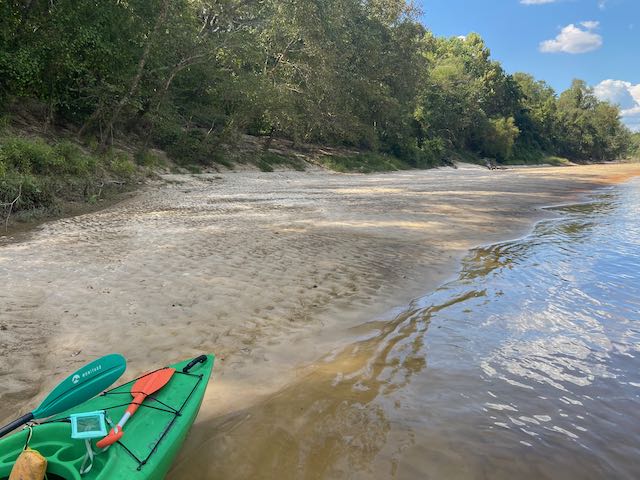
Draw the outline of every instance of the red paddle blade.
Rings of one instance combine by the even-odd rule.
[[[135,382],[131,389],[131,393],[134,397],[140,394],[147,396],[152,394],[159,390],[168,383],[175,371],[175,368],[164,368],[146,375]]]

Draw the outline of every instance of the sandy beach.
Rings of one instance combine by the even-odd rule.
[[[640,164],[523,168],[491,171],[476,166],[366,175],[335,174],[322,171],[261,173],[257,172],[164,176],[164,183],[146,187],[133,198],[98,212],[49,222],[26,234],[0,240],[0,421],[12,418],[34,406],[51,387],[73,369],[101,355],[117,351],[129,360],[128,379],[144,370],[204,352],[215,352],[218,359],[200,418],[206,419],[241,408],[282,387],[295,377],[297,367],[317,358],[357,333],[356,326],[370,320],[391,318],[394,311],[454,275],[461,257],[474,246],[517,237],[529,231],[535,221],[551,215],[540,207],[578,200],[586,192],[640,174]]]

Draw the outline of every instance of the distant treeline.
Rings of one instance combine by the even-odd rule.
[[[119,137],[136,136],[140,145],[164,148],[173,158],[205,163],[214,159],[222,144],[232,144],[241,132],[263,137],[267,149],[271,138],[346,146],[395,156],[416,167],[426,167],[461,156],[490,157],[502,162],[519,161],[536,162],[551,154],[579,161],[616,159],[631,149],[631,133],[620,123],[618,107],[597,100],[586,84],[578,80],[559,96],[547,84],[524,73],[506,74],[477,33],[463,38],[437,38],[418,19],[416,10],[404,0],[5,0],[0,3],[0,100],[5,109],[29,108],[44,126],[70,125],[84,141],[106,146]]]

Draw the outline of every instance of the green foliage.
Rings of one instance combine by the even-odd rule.
[[[136,172],[136,167],[134,162],[130,159],[128,155],[122,152],[118,152],[110,154],[109,164],[110,170],[117,176],[124,179],[129,180],[133,178]]]
[[[229,168],[233,168],[232,163],[225,159],[222,152],[212,137],[201,130],[197,129],[186,131],[174,123],[165,121],[157,127],[154,136],[154,143],[165,150],[171,159],[181,166],[195,165],[204,166],[215,164],[219,164]]]
[[[134,180],[137,172],[134,164],[122,153],[103,158],[85,154],[78,145],[68,141],[62,141],[54,145],[50,145],[40,138],[24,138],[10,135],[0,138],[0,203],[8,203],[18,198],[13,209],[13,213],[28,210],[51,210],[61,199],[74,200],[80,199],[89,200],[95,190],[94,186],[103,183],[105,175],[124,181]]]
[[[30,139],[13,136],[9,136],[0,141],[0,160],[13,171],[24,174],[45,175],[74,175],[79,176],[86,175],[95,169],[97,164],[95,159],[83,153],[77,145],[67,141],[63,141],[52,147],[41,139]]]
[[[629,131],[620,123],[619,117],[620,113],[619,108],[597,99],[590,88],[582,80],[574,80],[573,85],[559,96],[558,103],[558,120],[559,134],[558,151],[565,156],[577,160],[608,160],[621,157],[628,151],[630,139]]]
[[[504,161],[510,158],[512,153],[515,141],[520,132],[513,117],[505,118],[490,119],[487,124],[487,128],[482,137],[482,153],[499,160]]]
[[[18,137],[9,137],[0,144],[0,158],[5,165],[19,173],[26,174],[30,173],[45,174],[61,173],[63,169],[63,161],[48,144],[41,140],[29,140]]]
[[[88,175],[96,170],[98,162],[94,157],[84,154],[77,144],[67,141],[62,141],[56,145],[53,149],[54,154],[62,160],[64,173],[79,176]]]
[[[628,150],[628,154],[631,158],[640,159],[640,132],[636,132],[631,135]]]
[[[134,158],[136,164],[141,166],[148,167],[159,167],[164,166],[165,163],[164,160],[157,155],[147,149],[140,149],[135,153]]]
[[[26,175],[14,172],[9,172],[0,177],[0,203],[8,203],[13,201],[17,198],[19,199],[14,206],[13,211],[30,210],[48,208],[54,205],[55,201],[55,187],[47,178],[43,178],[28,174]]]
[[[320,159],[320,162],[329,169],[340,172],[350,172],[365,173],[403,170],[411,168],[409,164],[397,158],[388,155],[373,153],[362,153],[362,154],[339,156],[338,155],[326,156]]]
[[[615,159],[627,155],[633,138],[620,122],[618,108],[597,100],[584,82],[577,81],[558,97],[548,85],[524,73],[507,74],[479,35],[473,33],[464,38],[437,38],[419,22],[419,13],[405,0],[246,1],[242,0],[143,0],[110,2],[90,0],[16,1],[0,2],[0,103],[22,104],[25,99],[40,106],[38,117],[47,128],[57,122],[77,125],[94,152],[101,151],[121,134],[135,134],[144,146],[163,148],[178,165],[231,165],[221,153],[244,133],[364,149],[377,158],[397,158],[409,166],[423,168],[447,162],[452,158],[490,156],[501,162],[536,162],[553,153],[577,160]],[[18,142],[4,148],[2,161],[8,169],[42,175],[90,175],[99,165],[75,147],[63,144],[54,149],[36,141],[28,145]],[[362,155],[335,163],[340,169],[360,170],[352,161],[364,162],[361,170],[390,168],[393,164]],[[113,168],[128,176],[132,166],[118,159]],[[143,152],[135,157],[138,164],[149,166],[155,161]],[[262,156],[257,163],[265,168],[283,164]]]
[[[538,147],[534,145],[528,144],[526,142],[518,141],[514,146],[511,156],[505,161],[502,163],[509,164],[517,164],[532,165],[545,163],[546,153]]]

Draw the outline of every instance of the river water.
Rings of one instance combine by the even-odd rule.
[[[181,460],[173,470],[169,478],[324,478],[543,479],[640,478],[640,180],[598,192],[588,203],[554,208],[558,217],[538,223],[530,235],[517,240],[476,249],[467,256],[457,279],[420,299],[393,320],[371,322],[352,330],[353,342],[305,370],[298,381],[254,407],[196,425]]]

